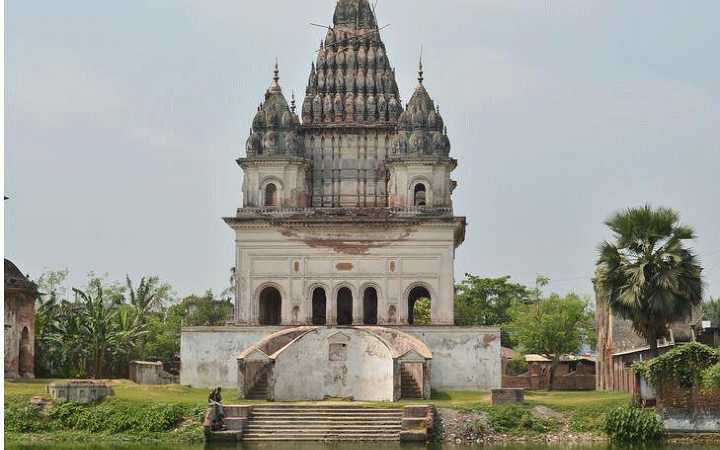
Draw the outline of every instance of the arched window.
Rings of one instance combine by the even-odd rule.
[[[278,194],[276,185],[273,183],[269,183],[265,189],[265,207],[271,207],[278,206],[279,202],[278,201]]]
[[[378,297],[376,289],[372,287],[368,287],[364,292],[363,301],[363,323],[366,325],[376,325],[378,322],[377,317]]]
[[[408,325],[427,325],[431,324],[430,310],[431,302],[431,296],[427,289],[421,286],[417,286],[411,290],[408,296]]]
[[[418,183],[414,189],[414,205],[417,207],[422,207],[426,206],[427,202],[427,197],[426,187],[423,183]]]
[[[313,291],[312,298],[312,325],[326,325],[326,294],[324,288],[317,288]]]
[[[353,296],[351,291],[348,287],[343,287],[338,291],[337,298],[337,325],[352,325],[353,319]]]
[[[280,292],[275,287],[267,287],[261,292],[259,300],[260,313],[259,318],[260,325],[281,325],[281,320],[282,301]]]

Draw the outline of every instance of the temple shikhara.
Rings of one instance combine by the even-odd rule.
[[[237,160],[243,175],[242,206],[225,221],[234,232],[235,258],[235,313],[233,326],[185,328],[182,335],[182,385],[239,387],[241,397],[275,400],[314,400],[329,397],[393,401],[402,398],[429,398],[431,389],[487,389],[500,387],[500,334],[497,328],[463,328],[454,326],[454,254],[465,238],[466,218],[455,215],[451,196],[457,185],[451,176],[458,163],[451,156],[451,143],[441,113],[425,86],[422,60],[411,99],[403,106],[397,79],[373,10],[366,0],[339,0],[330,26],[319,49],[307,49],[314,57],[301,103],[283,93],[278,66],[253,118],[244,156]]]

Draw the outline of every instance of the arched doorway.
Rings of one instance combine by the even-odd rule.
[[[430,318],[429,309],[431,300],[431,296],[429,292],[425,287],[417,286],[411,290],[408,296],[408,325],[430,325]],[[424,300],[421,303],[420,300]]]
[[[352,325],[353,319],[353,296],[351,291],[348,287],[343,287],[338,291],[337,298],[337,325]]]
[[[33,374],[33,358],[29,332],[29,328],[24,327],[22,331],[19,349],[19,353],[18,370],[21,377],[27,376]]]
[[[422,207],[426,206],[427,202],[427,197],[426,187],[423,183],[418,183],[414,189],[414,206],[418,207]]]
[[[312,325],[326,325],[326,294],[324,288],[317,288],[313,290],[312,299]]]
[[[378,297],[376,289],[372,287],[369,287],[365,289],[363,297],[363,323],[366,325],[377,325],[378,321],[377,317]]]
[[[275,287],[266,287],[261,293],[259,299],[260,314],[259,319],[260,325],[281,325],[281,320],[282,300],[280,292]]]

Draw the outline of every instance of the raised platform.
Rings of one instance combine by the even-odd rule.
[[[500,329],[484,327],[428,326],[420,327],[402,326],[393,328],[418,338],[433,352],[431,376],[431,386],[433,390],[488,390],[501,387]],[[181,353],[182,365],[180,379],[181,384],[196,387],[217,387],[232,388],[236,387],[238,378],[237,359],[244,350],[267,336],[289,327],[223,326],[225,327],[190,327],[183,330],[181,342]]]

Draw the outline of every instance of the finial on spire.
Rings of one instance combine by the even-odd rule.
[[[279,68],[278,59],[276,58],[274,69],[274,73],[273,82],[274,86],[278,86],[279,84]]]
[[[419,65],[418,76],[418,80],[420,84],[422,84],[424,80],[423,62],[422,59],[423,48],[421,45],[420,54]]]

